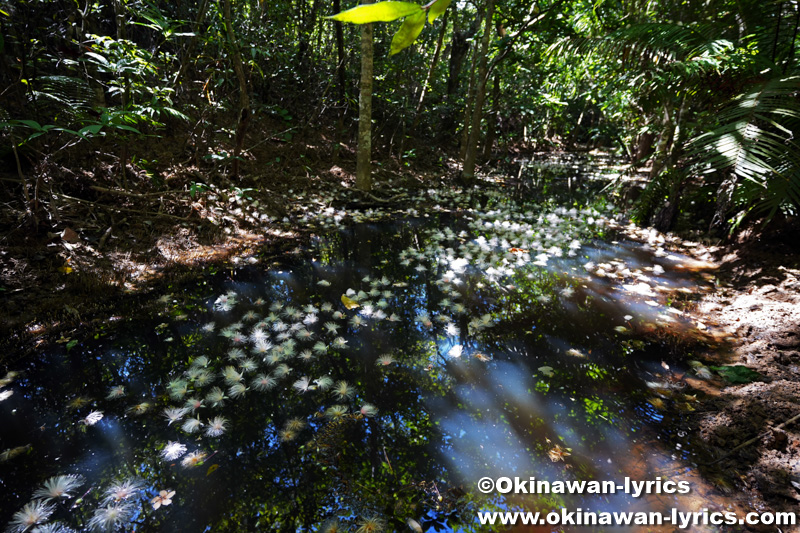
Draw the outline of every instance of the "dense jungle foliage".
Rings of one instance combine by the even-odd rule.
[[[405,23],[343,24],[329,17],[354,6],[336,0],[163,2],[131,0],[73,2],[16,0],[0,2],[0,155],[4,163],[2,186],[10,203],[25,212],[24,221],[39,224],[51,222],[58,204],[95,200],[91,185],[137,193],[169,190],[169,167],[179,161],[193,165],[200,172],[180,186],[193,193],[214,182],[252,188],[282,179],[285,168],[279,157],[260,161],[258,149],[266,145],[291,145],[301,161],[307,148],[322,146],[331,161],[347,167],[357,141],[371,160],[405,168],[424,167],[459,174],[469,183],[477,163],[512,160],[521,150],[601,149],[615,151],[631,168],[646,171],[643,195],[634,194],[638,222],[671,229],[683,210],[704,226],[729,231],[750,214],[755,218],[794,214],[800,202],[799,152],[795,134],[799,117],[797,43],[800,7],[787,1],[532,1],[432,2],[438,18],[408,16]],[[367,80],[372,87],[371,127],[358,132],[360,94]],[[366,75],[361,51],[374,48],[372,75]],[[359,189],[370,189],[369,166],[359,176]],[[392,39],[410,42],[420,32],[413,45],[399,52]]]

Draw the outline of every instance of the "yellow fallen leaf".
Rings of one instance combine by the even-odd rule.
[[[343,294],[341,297],[342,302],[348,310],[357,309],[355,308],[361,307],[359,303]]]
[[[208,476],[214,472],[215,470],[219,468],[219,464],[213,464],[208,468],[207,473],[206,475]]]
[[[59,267],[58,270],[63,273],[65,274],[69,274],[73,272],[73,268],[65,265],[66,266]]]

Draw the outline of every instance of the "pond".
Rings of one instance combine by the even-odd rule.
[[[150,299],[134,317],[113,316],[85,338],[49,348],[7,375],[0,389],[0,522],[13,531],[501,531],[512,526],[482,524],[478,512],[521,510],[547,513],[565,508],[592,512],[742,510],[695,471],[705,457],[701,445],[689,439],[686,419],[702,400],[681,378],[690,368],[679,341],[703,336],[679,305],[708,288],[683,256],[665,250],[654,235],[651,245],[626,240],[613,214],[601,207],[548,208],[508,200],[504,192],[488,193],[478,201],[466,194],[428,191],[429,207],[418,211],[349,213],[329,207],[306,217],[317,233],[304,257],[263,266],[255,258]],[[623,485],[625,480],[686,483],[689,493],[564,493],[555,482],[596,481]],[[506,491],[502,481],[484,494],[478,482],[484,477],[548,481],[534,490]],[[580,530],[568,524],[545,526],[542,531]]]

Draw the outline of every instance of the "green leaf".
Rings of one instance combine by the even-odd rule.
[[[40,132],[48,131],[42,127],[42,125],[35,121],[33,120],[21,119],[16,121],[37,131],[42,131]]]
[[[425,24],[425,12],[422,10],[407,17],[400,28],[394,36],[392,41],[389,56],[394,55],[411,45],[417,38],[421,32]]]
[[[745,384],[762,379],[762,376],[757,372],[751,369],[741,365],[737,365],[733,366],[721,366],[723,367],[711,366],[710,368],[715,371],[728,382],[734,384]]]
[[[119,124],[113,124],[112,127],[122,130],[129,131],[136,133],[141,135],[141,132],[137,129],[133,127],[125,125]]]
[[[93,59],[98,63],[103,65],[108,66],[109,64],[108,60],[103,56],[99,54],[92,52],[85,52],[85,56],[89,57]]]
[[[430,7],[428,10],[428,23],[434,23],[435,19],[442,15],[450,5],[452,0],[436,0]]]
[[[328,18],[341,22],[357,24],[363,24],[375,22],[387,22],[396,20],[410,15],[417,12],[422,12],[422,8],[417,4],[408,2],[392,1],[385,1],[372,4],[361,5],[346,11],[341,12]]]
[[[92,134],[93,135],[97,134],[102,129],[103,125],[99,124],[93,124],[95,125],[90,125],[83,128],[77,133],[82,136],[83,136],[88,133]]]

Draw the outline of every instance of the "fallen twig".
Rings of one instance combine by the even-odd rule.
[[[766,436],[771,432],[778,429],[781,429],[785,426],[800,419],[800,414],[797,415],[767,431],[761,433],[755,437],[739,445],[714,461],[708,464],[709,467],[725,459],[737,451],[757,441]]]
[[[74,201],[91,205],[104,209],[135,213],[146,216],[159,217],[165,217],[184,221],[188,220],[188,217],[181,217],[174,215],[163,213],[145,211],[108,205],[74,197],[61,193],[53,193],[54,195]]]
[[[90,186],[90,188],[99,192],[119,195],[140,198],[146,198],[165,195],[168,194],[184,193],[184,191],[164,191],[149,193],[135,193],[127,191],[110,189],[98,186]]]

